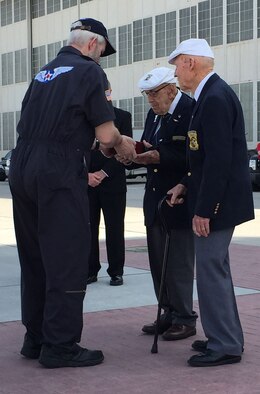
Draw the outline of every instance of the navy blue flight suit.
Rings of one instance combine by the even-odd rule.
[[[82,312],[88,272],[87,264],[90,248],[90,233],[88,199],[88,170],[86,165],[95,134],[95,127],[115,118],[113,108],[104,95],[108,85],[106,76],[100,66],[73,47],[68,46],[61,49],[56,58],[43,68],[34,78],[24,98],[22,105],[21,118],[17,128],[19,135],[18,143],[13,152],[10,173],[10,185],[13,198],[14,220],[21,271],[22,321],[31,337],[36,341],[56,345],[80,341],[83,323]]]

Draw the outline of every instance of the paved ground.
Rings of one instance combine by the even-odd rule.
[[[159,394],[160,392],[168,394],[212,393],[231,394],[260,394],[260,341],[259,336],[260,312],[260,193],[255,193],[256,220],[241,226],[236,229],[230,252],[232,269],[238,305],[245,336],[245,351],[241,364],[204,369],[188,367],[186,361],[192,354],[191,345],[193,339],[203,339],[203,331],[198,320],[197,336],[174,343],[159,340],[159,354],[151,354],[152,337],[140,334],[142,325],[155,319],[157,308],[153,292],[148,263],[141,207],[142,185],[131,185],[128,189],[128,205],[126,219],[126,257],[125,284],[120,287],[109,287],[105,262],[103,265],[98,282],[89,286],[84,306],[84,328],[82,338],[82,345],[92,348],[101,348],[105,355],[105,362],[97,367],[88,368],[49,370],[42,368],[37,361],[26,360],[20,356],[19,352],[24,332],[20,319],[19,268],[12,222],[10,193],[8,183],[0,184],[0,357],[0,394],[97,394],[101,393],[114,394]],[[101,245],[102,261],[106,261],[105,245],[102,240]],[[194,308],[199,314],[196,292],[194,290]],[[101,229],[101,240],[105,234]]]

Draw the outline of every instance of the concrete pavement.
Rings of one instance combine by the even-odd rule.
[[[240,314],[245,335],[245,352],[241,364],[205,369],[188,367],[186,361],[192,354],[190,347],[193,340],[203,338],[202,326],[198,320],[197,336],[182,341],[172,342],[159,341],[159,354],[151,354],[152,337],[140,334],[142,325],[155,319],[157,308],[152,286],[146,249],[145,230],[143,225],[142,204],[143,184],[132,184],[128,186],[126,225],[126,265],[124,278],[125,282],[122,287],[111,287],[106,272],[106,255],[104,241],[101,241],[101,259],[103,263],[98,282],[88,286],[87,294],[84,304],[84,328],[82,338],[82,345],[92,348],[102,348],[106,357],[103,364],[92,368],[49,370],[42,368],[37,361],[25,360],[19,355],[24,329],[20,321],[19,268],[12,219],[10,194],[7,182],[0,184],[0,350],[0,394],[44,394],[119,393],[143,393],[156,394],[162,392],[169,394],[209,393],[236,394],[260,394],[260,380],[258,372],[260,361],[260,342],[258,334],[260,319],[260,193],[254,193],[256,220],[237,227],[230,250],[232,271]],[[194,290],[194,307],[198,312],[197,296]],[[104,240],[104,225],[102,222],[100,238]]]

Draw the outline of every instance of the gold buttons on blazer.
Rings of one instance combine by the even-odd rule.
[[[153,191],[155,191],[155,188],[152,188]]]
[[[153,170],[156,174],[158,171],[158,169],[156,168]]]
[[[188,172],[187,175],[190,176],[191,176],[191,172]]]

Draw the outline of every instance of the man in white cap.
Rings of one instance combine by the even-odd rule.
[[[137,155],[134,162],[141,166],[147,166],[147,179],[143,205],[147,238],[149,261],[156,295],[158,299],[161,279],[162,263],[166,236],[166,232],[161,223],[158,212],[158,203],[166,194],[171,184],[177,184],[186,172],[186,165],[185,148],[187,135],[188,123],[191,115],[192,101],[186,94],[182,94],[176,86],[176,80],[172,69],[164,67],[158,67],[143,75],[138,84],[139,88],[147,98],[151,107],[148,113],[143,134],[141,139],[143,143],[145,152]],[[193,235],[186,205],[173,210],[165,203],[163,209],[163,214],[167,221],[167,225],[171,230],[169,256],[167,265],[166,288],[162,304],[164,311],[159,323],[159,332],[165,340],[176,340],[183,339],[196,334],[196,323],[197,315],[193,310],[193,306],[194,252]],[[156,322],[142,326],[142,332],[149,334],[155,334]]]
[[[253,202],[249,175],[244,120],[241,105],[234,91],[213,71],[214,61],[214,54],[205,39],[191,39],[182,42],[169,56],[169,63],[175,66],[175,75],[178,79],[180,86],[183,90],[192,92],[196,101],[189,126],[187,150],[189,165],[189,171],[180,184],[167,191],[171,195],[170,205],[180,204],[184,200],[179,196],[186,194],[191,212],[195,243],[197,288],[202,325],[207,341],[195,341],[192,346],[194,350],[200,351],[200,354],[192,356],[188,361],[191,366],[202,367],[236,363],[240,361],[244,343],[242,330],[237,309],[230,269],[228,249],[235,226],[239,224],[254,218]]]

